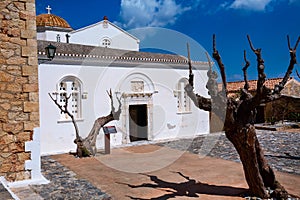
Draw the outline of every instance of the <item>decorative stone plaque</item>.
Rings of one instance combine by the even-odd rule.
[[[142,81],[131,81],[131,88],[132,92],[144,92],[144,82]]]

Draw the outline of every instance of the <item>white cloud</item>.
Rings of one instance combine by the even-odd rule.
[[[126,28],[132,28],[152,26],[157,27],[162,27],[168,24],[174,24],[178,17],[179,16],[186,11],[192,9],[189,7],[185,7],[181,4],[177,4],[175,0],[121,0],[121,9],[120,13],[121,21],[122,26]]]
[[[229,8],[238,9],[242,9],[256,11],[264,11],[266,8],[268,4],[272,2],[272,0],[235,0],[229,7]],[[294,0],[289,0],[292,1]]]
[[[129,29],[143,27],[163,27],[174,24],[181,15],[187,11],[192,10],[197,10],[204,13],[213,15],[217,13],[222,10],[226,10],[230,9],[252,11],[258,12],[267,11],[272,11],[273,7],[279,3],[286,2],[292,5],[300,5],[300,0],[221,0],[217,1],[207,0],[121,0],[120,11],[120,17],[118,22],[113,22],[124,28]]]
[[[300,0],[289,0],[289,4],[293,4],[300,5]]]

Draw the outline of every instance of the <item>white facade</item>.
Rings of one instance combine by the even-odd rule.
[[[139,40],[135,37],[120,28],[107,20],[103,20],[95,24],[76,30],[69,33],[70,37],[70,43],[104,47],[116,49],[120,49],[132,51],[139,51]]]
[[[73,142],[75,138],[75,133],[74,128],[70,120],[63,120],[59,110],[49,97],[48,92],[53,94],[58,91],[59,83],[66,77],[76,77],[82,85],[80,90],[81,103],[80,107],[81,111],[81,115],[77,121],[80,131],[80,135],[83,137],[87,136],[95,120],[99,117],[108,115],[110,112],[110,102],[106,90],[112,89],[114,96],[119,96],[122,100],[122,113],[119,121],[113,121],[108,124],[117,126],[118,133],[111,135],[111,145],[115,146],[132,142],[130,138],[130,123],[131,119],[129,111],[132,107],[144,107],[146,110],[144,130],[141,137],[151,141],[174,138],[189,137],[200,134],[204,134],[209,132],[209,114],[195,107],[192,103],[188,104],[189,108],[188,112],[180,110],[178,103],[183,93],[180,92],[178,86],[187,75],[187,70],[169,66],[169,64],[149,63],[136,63],[126,67],[116,64],[108,67],[104,64],[95,66],[83,65],[74,65],[52,64],[39,64],[40,116],[41,150],[42,154],[53,154],[73,151],[77,148]],[[104,132],[101,130],[97,138],[97,148],[104,149]],[[206,82],[206,70],[198,70],[195,74],[195,79]],[[197,84],[196,90],[202,95],[207,96],[207,91],[204,85]],[[115,108],[119,107],[115,98]]]
[[[67,31],[69,30],[65,28],[53,27],[47,27],[43,28],[37,32],[37,40],[51,41],[54,42],[69,43],[85,45],[93,46],[98,47],[105,47],[115,49],[119,49],[131,51],[139,51],[139,39],[130,34],[107,20],[103,20],[95,24],[76,30],[72,31]]]
[[[47,30],[46,30],[42,32],[37,32],[37,40],[41,40],[57,42],[61,42],[66,43],[66,35],[70,32],[64,31]]]
[[[111,145],[116,146],[142,140],[154,141],[165,139],[189,137],[209,133],[209,113],[196,108],[184,91],[184,87],[188,82],[188,65],[184,57],[180,56],[139,52],[139,40],[107,20],[67,33],[69,37],[69,44],[66,43],[66,32],[59,30],[46,30],[37,34],[38,41],[38,46],[39,58],[45,58],[44,49],[51,40],[57,48],[56,57],[50,62],[40,62],[39,67],[39,90],[41,154],[51,154],[64,153],[76,150],[76,146],[73,142],[76,136],[72,122],[65,114],[61,112],[51,99],[48,93],[55,97],[60,105],[64,104],[66,97],[70,97],[68,107],[70,112],[75,116],[81,137],[85,138],[91,129],[95,120],[99,117],[108,115],[110,111],[110,100],[106,91],[112,88],[116,110],[118,106],[116,96],[121,97],[122,102],[120,119],[111,122],[106,125],[113,125],[117,127],[117,133],[111,135]],[[197,68],[194,72],[195,78],[199,84],[195,84],[195,91],[204,96],[208,96],[206,87],[208,63],[201,62],[192,64]],[[100,149],[104,149],[104,134],[102,128],[97,138],[96,146]]]

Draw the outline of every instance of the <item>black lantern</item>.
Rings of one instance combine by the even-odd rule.
[[[51,60],[55,57],[56,47],[54,46],[50,43],[46,48],[45,46],[45,51],[47,56],[49,59],[50,60]]]

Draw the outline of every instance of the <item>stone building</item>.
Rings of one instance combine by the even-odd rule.
[[[291,120],[300,121],[300,82],[293,78],[291,78],[287,83],[285,87],[282,91],[282,97],[274,101],[266,104],[264,113],[265,115],[265,120],[268,122],[272,122],[286,120]]]
[[[278,121],[283,118],[287,116],[290,112],[300,113],[300,82],[293,78],[290,78],[286,84],[284,89],[281,92],[281,97],[275,101],[260,105],[257,109],[258,114],[257,115],[256,122],[259,123],[267,122],[275,120]],[[239,81],[235,82],[228,82],[227,86],[228,90],[229,96],[234,97],[239,95],[240,91],[244,86],[244,81]],[[265,85],[266,86],[271,89],[275,87],[275,85],[282,81],[282,78],[271,78],[266,80]],[[249,92],[254,95],[256,91],[257,80],[248,80],[249,86]]]
[[[17,181],[26,179],[30,179],[31,175],[30,161],[31,157],[30,147],[25,147],[33,138],[34,128],[39,126],[39,110],[38,77],[37,43],[36,38],[36,27],[35,4],[35,0],[2,0],[0,3],[0,68],[0,143],[0,176],[4,176],[8,181]]]
[[[63,43],[70,43],[83,45],[105,47],[116,49],[124,49],[132,51],[139,51],[139,39],[125,31],[116,25],[109,21],[105,15],[102,20],[94,24],[75,30],[73,30],[67,21],[60,17],[51,13],[51,9],[49,5],[47,8],[48,12],[47,14],[41,14],[37,16],[37,40],[49,41]]]
[[[69,109],[75,117],[82,137],[86,137],[94,122],[98,117],[107,115],[110,111],[110,105],[106,90],[112,89],[114,96],[121,97],[122,109],[120,120],[111,122],[107,125],[117,126],[118,133],[111,135],[111,145],[115,146],[138,141],[152,141],[166,139],[188,137],[209,132],[209,116],[207,112],[197,109],[185,93],[184,88],[187,83],[187,60],[180,56],[121,50],[83,45],[51,42],[58,47],[56,57],[50,62],[39,64],[40,90],[40,114],[41,148],[42,154],[52,154],[73,151],[77,148],[73,142],[75,135],[74,128],[69,117],[59,111],[57,107],[50,99],[48,93],[52,94],[63,105],[65,101],[64,93],[73,98],[69,102]],[[199,70],[195,70],[195,78],[199,80],[204,79],[203,84],[206,80],[207,62],[194,62],[193,66],[198,66]],[[48,41],[38,41],[39,58],[44,56],[44,47],[48,45]],[[104,135],[101,129],[97,139],[97,148],[104,149]],[[203,95],[208,95],[204,85],[196,84],[196,90]]]
[[[62,106],[65,101],[64,95],[71,96],[68,109],[73,113],[78,125],[81,137],[86,137],[94,122],[98,117],[107,115],[110,111],[110,105],[106,90],[112,89],[114,96],[121,97],[122,109],[120,120],[109,123],[117,128],[117,133],[111,136],[111,145],[116,146],[141,141],[151,141],[184,137],[190,137],[200,134],[205,134],[209,132],[209,113],[196,108],[183,89],[188,82],[188,67],[187,58],[181,55],[140,52],[138,39],[109,21],[106,17],[100,22],[72,31],[69,24],[63,19],[55,15],[49,13],[37,16],[38,34],[38,55],[40,59],[45,59],[45,47],[50,44],[57,47],[56,57],[51,61],[39,64],[41,150],[42,154],[53,154],[73,151],[77,148],[73,142],[75,138],[74,128],[69,117],[59,111],[49,97],[48,93],[53,94]],[[204,84],[197,84],[195,90],[204,96],[208,96],[205,86],[207,79],[206,73],[208,68],[208,62],[194,61],[195,73],[195,80],[202,80]],[[96,144],[99,149],[104,149],[104,134],[101,130],[97,138]],[[62,38],[67,34],[67,38]]]

